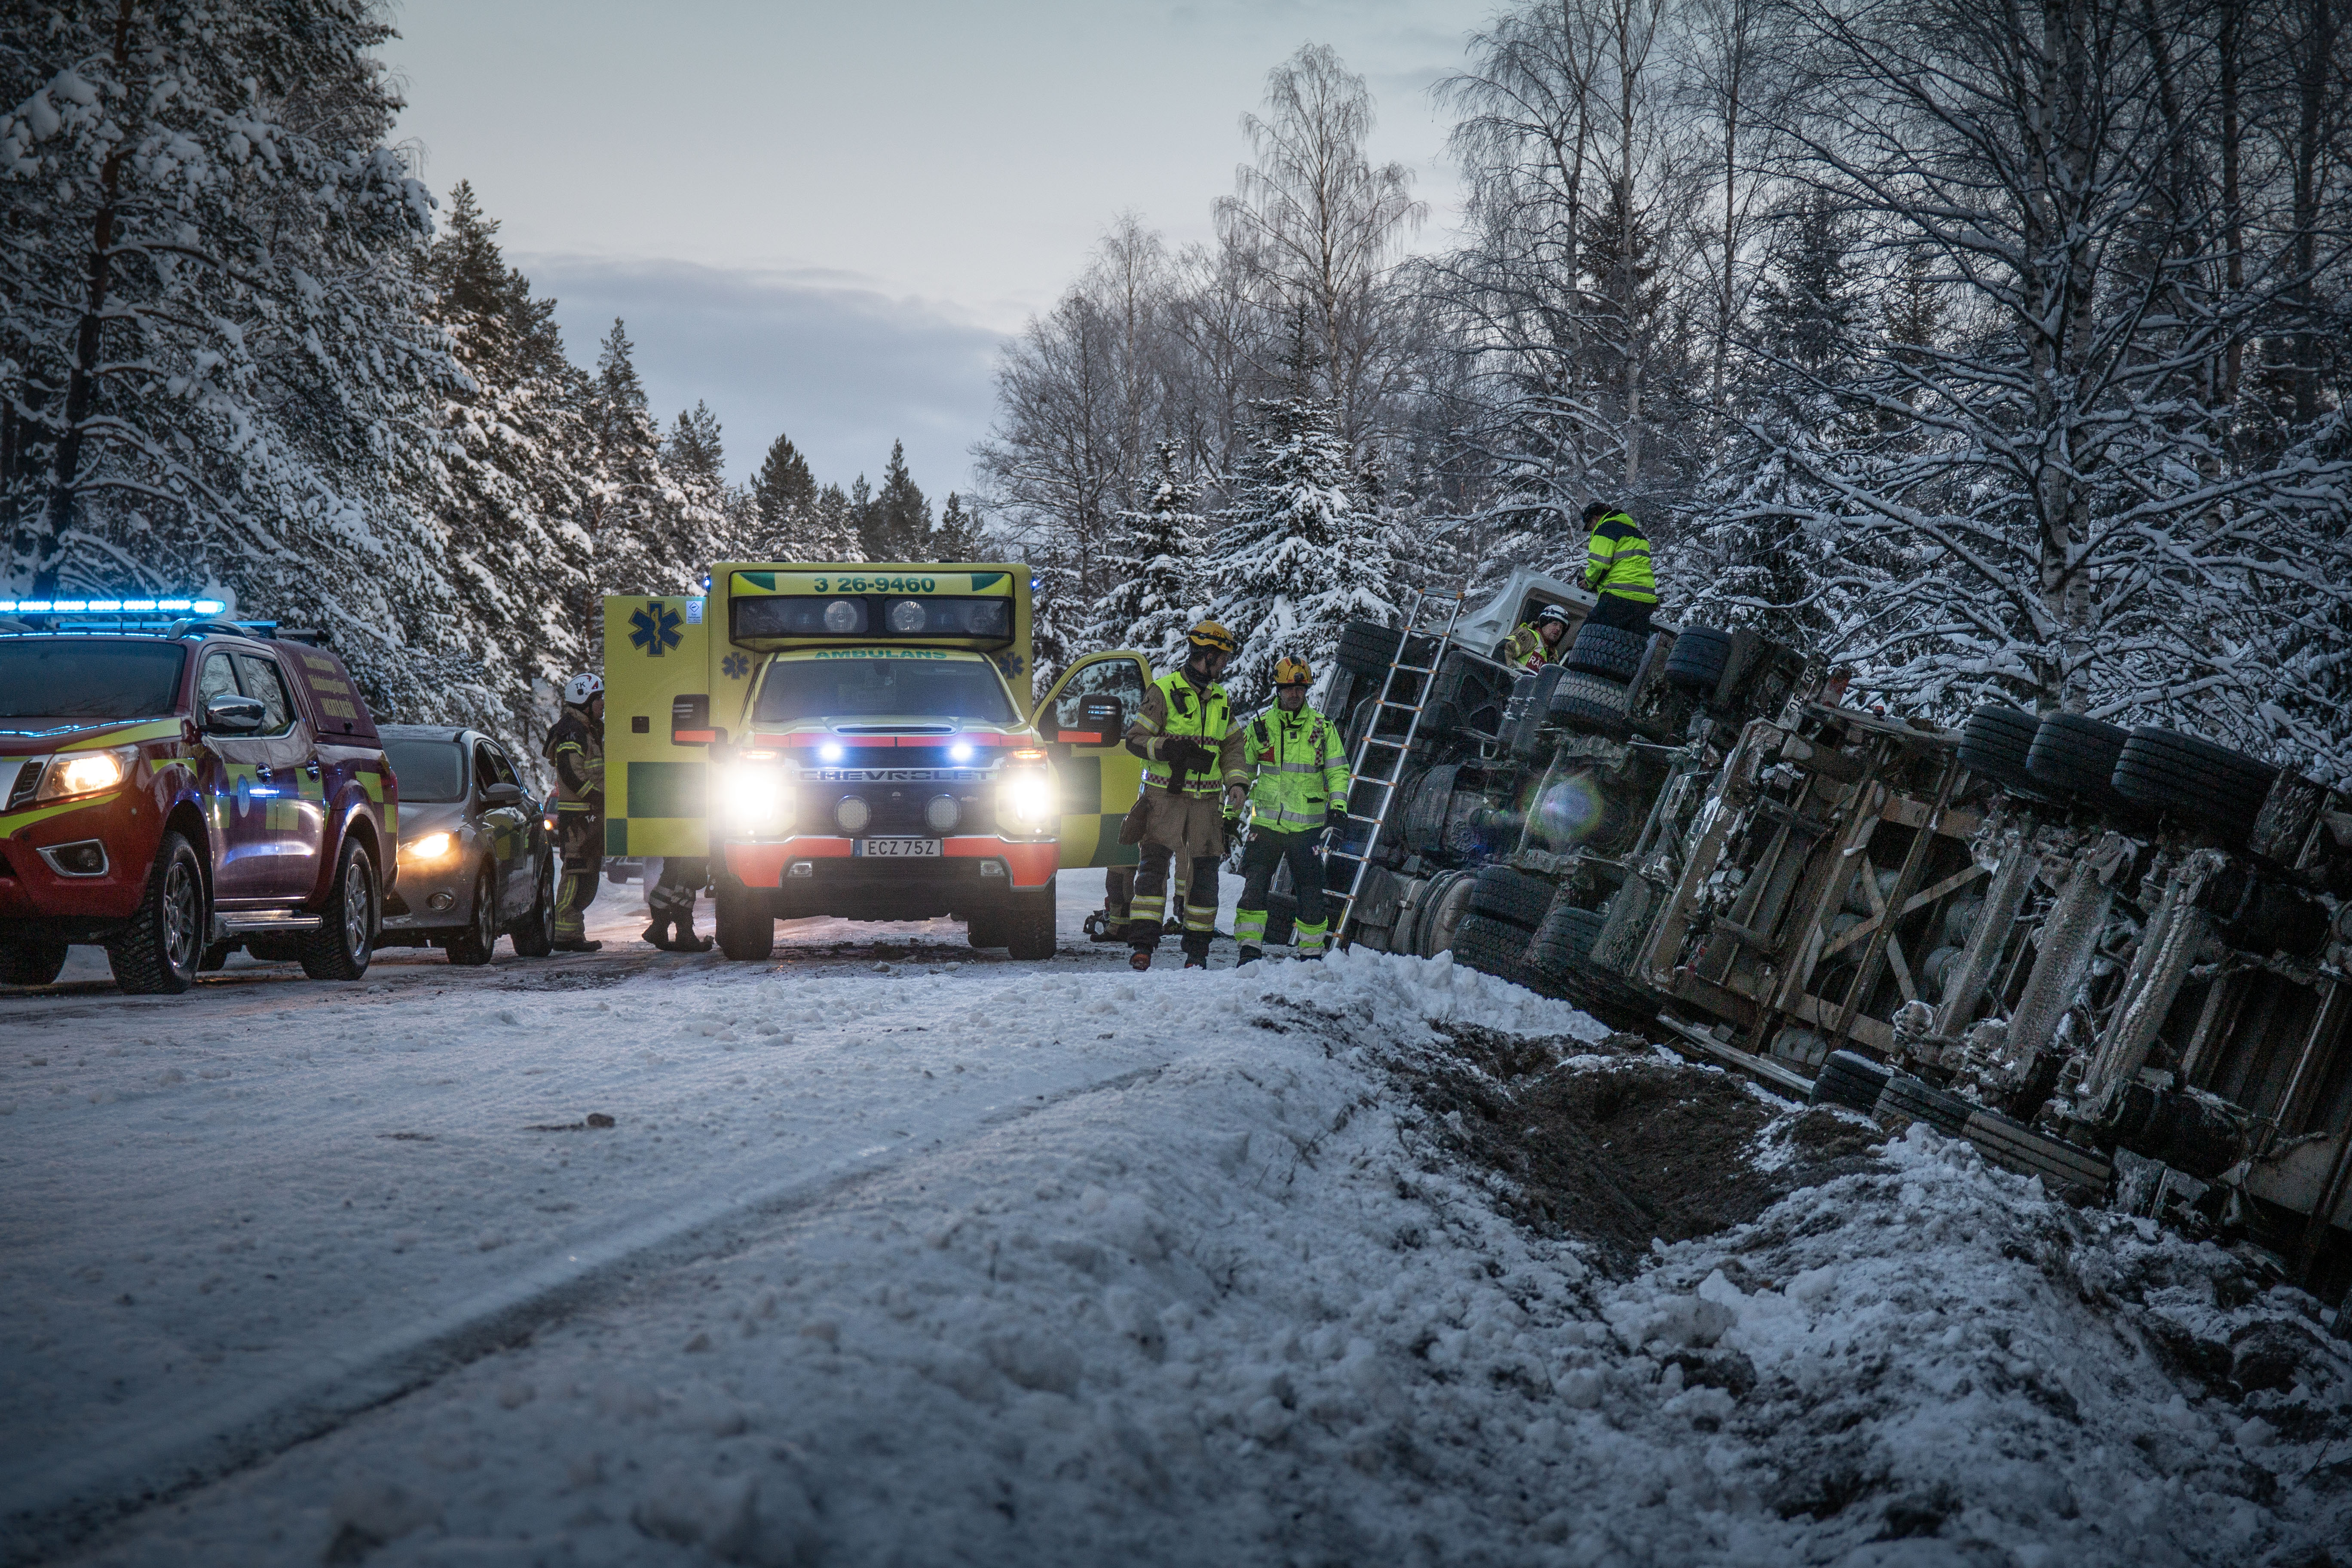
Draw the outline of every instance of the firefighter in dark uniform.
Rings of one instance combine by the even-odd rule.
[[[1189,863],[1181,920],[1184,968],[1204,970],[1215,925],[1218,866],[1225,852],[1225,816],[1241,809],[1249,779],[1242,765],[1242,737],[1233,721],[1227,694],[1216,680],[1235,650],[1235,640],[1222,625],[1205,620],[1189,633],[1186,662],[1149,687],[1125,737],[1129,750],[1145,760],[1142,795],[1136,807],[1146,815],[1128,930],[1134,969],[1148,969],[1162,931],[1171,864],[1179,854]]]
[[[1605,502],[1595,501],[1585,509],[1583,519],[1591,532],[1583,586],[1598,595],[1598,604],[1588,616],[1589,623],[1647,635],[1653,630],[1652,616],[1658,602],[1649,542],[1628,513]]]
[[[1298,958],[1321,960],[1328,936],[1324,894],[1324,867],[1313,851],[1325,830],[1344,822],[1350,777],[1338,728],[1305,703],[1313,672],[1303,660],[1286,657],[1276,668],[1276,706],[1254,719],[1244,730],[1244,762],[1255,775],[1249,796],[1250,823],[1241,867],[1244,881],[1235,917],[1234,934],[1243,965],[1262,958],[1269,888],[1278,865],[1288,860],[1297,903],[1294,939]]]
[[[555,949],[569,952],[595,952],[602,944],[585,936],[585,911],[596,894],[604,851],[604,686],[599,675],[585,673],[573,677],[563,689],[563,710],[545,742],[544,752],[556,773],[557,837],[563,868],[554,923]]]
[[[642,938],[661,951],[698,953],[710,949],[711,938],[697,936],[692,926],[697,895],[709,879],[709,859],[705,857],[661,857],[656,880],[647,889],[647,902],[651,921]]]

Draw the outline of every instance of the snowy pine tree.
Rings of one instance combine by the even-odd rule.
[[[808,463],[786,435],[779,435],[768,450],[751,485],[756,546],[751,553],[757,558],[784,560],[824,560],[831,557],[807,552],[807,542],[816,528],[817,488]]]
[[[601,595],[677,593],[698,584],[702,563],[676,560],[666,513],[682,501],[664,469],[661,430],[650,415],[624,322],[617,318],[602,344],[588,407],[598,456],[589,515],[593,551],[593,589],[579,612],[601,646]]]
[[[934,559],[930,552],[931,516],[929,502],[913,480],[906,465],[902,442],[896,442],[886,467],[883,486],[860,514],[860,543],[865,560],[871,563],[919,562]]]
[[[1201,617],[1201,544],[1210,531],[1209,522],[1193,510],[1201,491],[1179,472],[1180,445],[1164,439],[1157,447],[1158,477],[1143,507],[1118,513],[1118,530],[1105,573],[1113,586],[1096,606],[1089,639],[1097,647],[1138,648],[1150,656],[1156,667],[1165,668],[1180,661],[1186,631]]]
[[[1389,620],[1395,609],[1387,595],[1393,573],[1381,520],[1359,501],[1348,452],[1328,402],[1303,389],[1286,397],[1259,402],[1257,429],[1240,470],[1232,479],[1234,500],[1223,514],[1208,573],[1214,590],[1212,616],[1231,629],[1241,646],[1224,678],[1238,710],[1252,709],[1271,698],[1274,666],[1282,656],[1303,658],[1326,679],[1342,626],[1354,619]]]
[[[943,562],[975,562],[985,559],[982,552],[987,548],[982,520],[975,507],[968,507],[957,492],[950,492],[931,537],[929,559]]]
[[[669,555],[696,583],[711,561],[737,558],[738,499],[726,482],[721,426],[706,403],[698,400],[693,409],[682,411],[662,447],[663,468],[672,489],[661,510]]]

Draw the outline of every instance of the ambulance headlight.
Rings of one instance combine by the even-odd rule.
[[[1010,776],[1000,788],[1000,806],[1008,823],[1017,830],[1034,832],[1048,825],[1056,814],[1051,778],[1042,772],[1025,772]]]
[[[790,826],[793,810],[793,793],[781,770],[771,766],[745,765],[730,769],[722,777],[723,807],[730,823],[742,829],[779,832]]]

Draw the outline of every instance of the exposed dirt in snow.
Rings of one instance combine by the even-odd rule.
[[[1833,1111],[1780,1108],[1718,1071],[1665,1059],[1634,1036],[1613,1035],[1598,1046],[1569,1038],[1527,1039],[1465,1024],[1440,1029],[1450,1048],[1446,1054],[1415,1058],[1399,1075],[1400,1086],[1433,1116],[1426,1131],[1444,1155],[1491,1168],[1509,1184],[1497,1196],[1500,1206],[1545,1232],[1601,1243],[1600,1261],[1625,1273],[1658,1240],[1673,1242],[1710,1235],[1754,1218],[1791,1190],[1871,1165],[1875,1131]]]

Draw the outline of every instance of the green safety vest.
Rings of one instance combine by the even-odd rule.
[[[1589,542],[1585,586],[1592,592],[1612,594],[1630,601],[1654,605],[1658,602],[1648,541],[1629,515],[1617,511],[1597,521]]]
[[[1289,715],[1276,709],[1260,714],[1249,723],[1244,741],[1244,763],[1255,774],[1248,802],[1254,821],[1279,832],[1296,832],[1324,827],[1329,803],[1347,801],[1349,775],[1338,731],[1323,715],[1308,708]]]
[[[1233,730],[1228,698],[1223,687],[1213,684],[1203,695],[1185,679],[1181,668],[1160,677],[1152,684],[1160,689],[1167,713],[1161,737],[1193,739],[1216,752]],[[1223,786],[1219,768],[1213,763],[1209,768],[1188,773],[1181,794],[1192,796],[1216,795]],[[1147,759],[1142,773],[1145,786],[1167,791],[1171,786],[1171,769],[1165,761]]]

